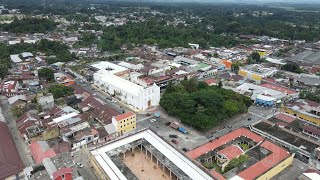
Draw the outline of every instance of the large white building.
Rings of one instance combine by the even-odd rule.
[[[134,83],[130,81],[130,78],[128,69],[108,62],[100,62],[91,66],[99,69],[94,75],[94,84],[98,87],[103,91],[108,93],[113,96],[125,103],[132,106],[132,107],[140,110],[144,110],[152,106],[158,106],[160,101],[160,87],[155,84],[148,86],[142,86]]]

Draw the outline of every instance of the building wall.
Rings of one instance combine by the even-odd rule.
[[[316,118],[308,115],[307,114],[303,114],[299,112],[293,110],[287,107],[284,107],[284,112],[286,112],[288,114],[293,115],[297,117],[306,121],[308,121],[315,124],[320,125],[320,118]]]
[[[126,133],[136,129],[136,115],[126,118],[122,119],[124,120],[118,121],[116,121],[113,117],[112,121],[116,128],[118,133],[118,135],[123,135],[121,134]]]
[[[95,138],[93,135],[89,135],[85,137],[80,141],[76,142],[72,144],[72,149],[76,149],[81,147],[82,146],[86,145],[87,144],[91,144],[89,143],[96,142],[99,138],[99,136],[95,136]]]
[[[90,163],[94,171],[93,171],[96,176],[98,180],[110,180],[110,179],[106,174],[99,164],[96,160],[93,155],[89,155]]]
[[[281,172],[286,168],[291,165],[293,160],[294,154],[293,154],[285,160],[283,161],[279,164],[265,173],[256,179],[259,180],[268,180],[275,176],[276,175]]]
[[[160,87],[154,84],[146,88],[142,88],[137,94],[132,93],[129,89],[120,89],[116,86],[105,81],[98,76],[94,76],[94,80],[96,85],[103,91],[108,93],[119,99],[124,103],[131,105],[135,108],[141,110],[146,110],[148,107],[153,106],[158,106],[160,101]]]
[[[59,137],[60,133],[58,126],[57,128],[49,129],[48,129],[41,134],[37,136],[33,137],[30,138],[31,141],[40,140],[44,141]]]

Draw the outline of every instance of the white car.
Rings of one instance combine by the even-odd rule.
[[[150,119],[150,122],[156,122],[156,119]]]
[[[83,166],[83,164],[81,163],[77,163],[77,166],[80,168],[84,167]]]

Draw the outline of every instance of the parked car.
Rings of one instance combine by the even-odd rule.
[[[248,118],[248,121],[251,121],[251,118]]]
[[[189,151],[189,149],[187,148],[183,148],[181,149],[185,152]]]
[[[174,139],[172,140],[171,140],[174,144],[178,144],[179,142]]]
[[[169,137],[172,138],[178,138],[178,135],[172,134],[170,134]]]
[[[150,119],[150,122],[156,122],[156,119]]]
[[[81,163],[77,163],[77,166],[80,168],[84,167],[83,166],[83,164]]]
[[[151,114],[150,113],[146,113],[146,116],[151,116]]]

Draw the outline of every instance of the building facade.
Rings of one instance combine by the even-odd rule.
[[[155,84],[145,87],[138,85],[130,81],[112,74],[113,73],[105,70],[102,70],[94,74],[94,84],[98,87],[103,91],[109,94],[118,99],[124,103],[130,105],[134,108],[140,110],[145,110],[152,106],[158,106],[160,101],[160,87]]]
[[[118,135],[122,135],[123,134],[131,131],[136,129],[136,114],[132,112],[129,111],[129,112],[116,116],[113,116],[112,121],[112,123],[115,127]]]

